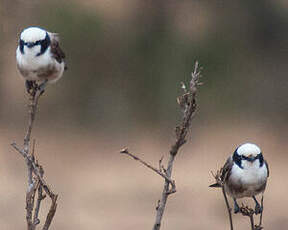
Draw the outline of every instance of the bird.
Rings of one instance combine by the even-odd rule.
[[[44,29],[37,27],[32,26],[24,29],[21,33],[16,51],[16,60],[18,69],[21,75],[25,79],[25,83],[28,94],[29,93],[35,92],[35,89],[38,89],[43,93],[47,82],[54,83],[62,77],[63,73],[67,68],[65,61],[65,55],[60,47],[59,42],[59,35],[56,33],[49,32]]]
[[[238,213],[240,210],[239,206],[236,200],[240,198],[248,197],[252,197],[255,202],[255,214],[257,215],[263,211],[263,203],[259,204],[255,196],[261,193],[264,193],[269,175],[269,170],[267,161],[264,158],[261,150],[256,144],[250,143],[244,143],[236,148],[234,152],[227,160],[223,167],[220,171],[220,181],[223,183],[216,182],[208,187],[222,187],[222,183],[225,190],[228,195],[233,198],[234,204],[234,213]]]

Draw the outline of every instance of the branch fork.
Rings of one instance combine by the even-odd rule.
[[[26,194],[26,214],[27,230],[35,230],[40,223],[39,217],[39,213],[42,201],[46,198],[46,194],[51,200],[51,205],[41,230],[48,230],[50,226],[56,211],[57,205],[57,201],[58,195],[54,194],[44,179],[44,171],[43,167],[39,164],[35,157],[35,140],[33,143],[32,149],[30,152],[30,143],[32,130],[37,110],[38,102],[40,97],[43,92],[35,88],[33,92],[30,94],[29,103],[29,117],[28,126],[26,134],[24,138],[24,145],[22,150],[14,141],[11,145],[18,153],[24,157],[26,163],[28,174],[28,188]],[[35,203],[35,199],[37,196],[36,205]]]
[[[176,192],[176,188],[175,181],[171,178],[172,174],[173,164],[176,156],[181,146],[182,146],[187,142],[186,137],[188,133],[192,120],[196,112],[197,103],[196,102],[197,87],[202,84],[199,81],[201,74],[199,67],[198,62],[195,62],[194,70],[191,75],[191,80],[188,87],[181,81],[181,87],[183,91],[183,95],[177,98],[177,103],[179,104],[182,115],[182,122],[175,129],[175,133],[176,139],[174,143],[171,147],[169,151],[169,157],[166,169],[162,164],[163,156],[159,161],[159,169],[155,168],[150,164],[141,159],[137,156],[129,152],[128,148],[125,148],[120,151],[120,153],[125,154],[149,168],[159,175],[164,178],[164,183],[162,195],[161,199],[158,202],[156,209],[156,217],[155,222],[153,226],[153,230],[159,230],[161,226],[161,223],[167,201],[169,195]]]

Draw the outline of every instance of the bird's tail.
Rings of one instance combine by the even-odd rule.
[[[218,183],[214,183],[214,184],[209,185],[209,187],[213,187],[220,188],[222,186]]]

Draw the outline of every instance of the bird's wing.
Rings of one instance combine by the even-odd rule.
[[[221,179],[225,184],[226,180],[230,177],[231,170],[233,165],[233,161],[231,156],[230,156],[225,163],[222,169],[221,170]]]
[[[227,160],[223,167],[221,168],[220,173],[220,177],[221,181],[225,183],[225,182],[230,175],[231,170],[233,165],[233,161],[231,155]],[[221,187],[221,184],[217,183],[213,184],[208,187]]]
[[[58,34],[54,33],[50,33],[51,41],[51,52],[53,56],[57,61],[58,63],[62,63],[62,60],[63,62],[65,58],[65,54],[62,50],[59,45],[59,38]],[[65,63],[65,68],[67,68],[66,65]]]
[[[55,41],[60,42],[60,37],[58,33],[54,33],[48,32],[50,37],[53,39],[51,40],[57,40]]]
[[[269,167],[267,161],[265,159],[265,162],[267,170],[267,177],[269,177]]]

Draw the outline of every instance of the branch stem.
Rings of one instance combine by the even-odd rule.
[[[153,230],[159,230],[161,226],[161,221],[163,216],[167,201],[168,197],[171,193],[169,193],[169,181],[167,180],[165,180],[161,198],[160,203],[159,203],[157,208],[156,215],[155,224],[154,222]],[[170,154],[167,170],[166,172],[168,177],[171,178],[173,166],[175,155]]]
[[[125,154],[126,154],[135,160],[140,162],[140,163],[144,165],[155,172],[159,175],[163,177],[167,182],[168,180],[168,184],[172,184],[171,185],[173,189],[173,192],[176,192],[176,187],[175,183],[170,177],[168,174],[168,170],[167,170],[165,175],[161,170],[154,167],[150,164],[146,162],[134,154],[130,153],[126,147],[125,149],[121,150],[120,153]]]
[[[169,157],[166,169],[162,164],[163,156],[159,162],[159,169],[152,166],[143,160],[129,152],[127,148],[120,151],[120,153],[125,154],[131,157],[135,160],[138,161],[164,178],[164,184],[161,198],[158,202],[156,210],[156,216],[155,221],[153,226],[153,230],[160,230],[161,224],[167,201],[169,195],[176,192],[175,181],[171,179],[172,172],[173,166],[174,161],[177,154],[182,145],[186,144],[186,137],[188,133],[190,127],[191,121],[195,114],[196,110],[196,98],[197,88],[200,84],[199,82],[200,74],[198,62],[196,61],[195,65],[194,70],[191,75],[191,80],[189,83],[189,88],[187,89],[184,83],[181,83],[181,87],[183,90],[183,95],[177,98],[177,101],[183,114],[182,121],[180,125],[175,128],[176,139],[174,143],[171,147],[169,151]]]
[[[191,75],[191,79],[188,91],[184,83],[182,83],[182,87],[184,94],[177,99],[179,105],[182,110],[183,116],[181,125],[176,127],[175,131],[176,135],[176,139],[175,143],[171,147],[166,171],[167,177],[171,178],[174,160],[178,152],[182,145],[186,144],[186,137],[190,127],[192,119],[195,114],[197,105],[196,100],[197,87],[199,83],[200,74],[198,62],[196,61],[195,65],[194,70]],[[159,230],[161,226],[162,219],[165,209],[168,197],[170,195],[169,190],[169,181],[165,180],[161,199],[157,209],[156,210],[156,217],[155,222],[153,226],[153,230]]]
[[[30,96],[29,101],[30,102],[29,109],[29,118],[28,125],[25,137],[24,138],[24,152],[28,155],[30,155],[30,142],[32,130],[36,114],[37,110],[38,103],[40,95],[40,91],[35,90],[37,91]],[[30,161],[26,159],[26,163],[28,172],[28,182],[29,190],[33,185],[33,178],[32,174],[33,169],[32,168],[31,161]]]
[[[231,210],[228,200],[225,189],[224,185],[221,186],[222,190],[222,191],[224,198],[227,209],[228,214],[229,216],[230,230],[233,230],[233,223]]]
[[[52,202],[44,224],[42,230],[48,230],[50,226],[56,211],[57,205],[57,198],[58,196],[54,194],[45,181],[43,177],[44,171],[42,167],[38,163],[35,159],[35,153],[34,155],[35,147],[35,141],[33,144],[33,148],[31,153],[30,150],[30,143],[33,126],[37,110],[38,102],[40,97],[43,92],[35,88],[31,94],[29,100],[29,115],[28,126],[27,131],[24,138],[24,142],[23,149],[19,148],[15,142],[11,144],[14,149],[24,157],[27,166],[28,176],[28,188],[26,194],[26,212],[27,230],[35,230],[40,221],[38,217],[42,200],[46,197],[43,194],[43,190],[50,198]],[[38,195],[37,200],[35,206],[35,195],[38,190]]]

